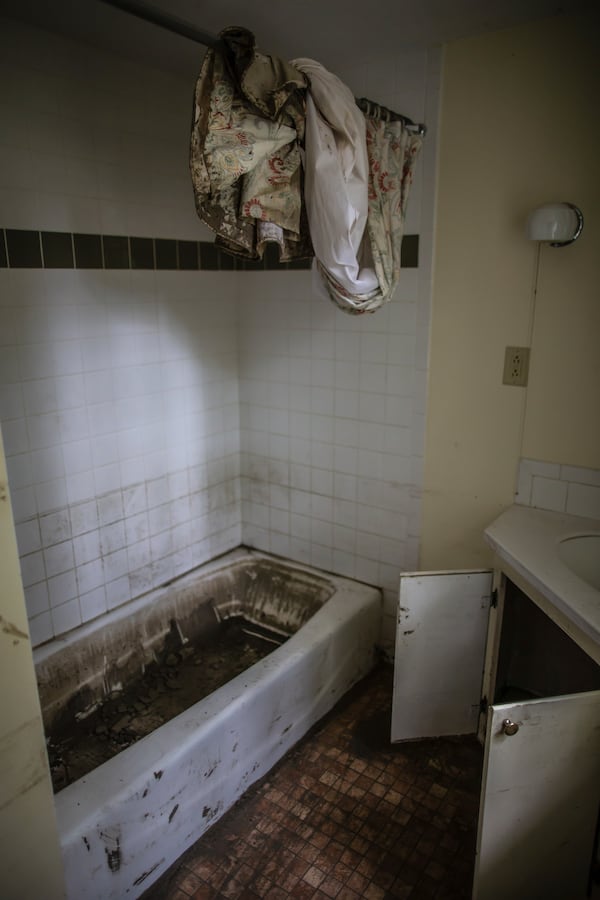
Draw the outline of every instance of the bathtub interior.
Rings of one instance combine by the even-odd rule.
[[[313,572],[293,567],[279,559],[240,548],[225,558],[203,567],[121,608],[111,615],[74,631],[64,638],[36,651],[36,673],[46,735],[69,726],[69,721],[87,716],[105,699],[121,692],[125,686],[163,658],[171,648],[208,645],[217,639],[224,621],[240,618],[285,640],[301,628],[330,597],[334,590],[332,583]]]

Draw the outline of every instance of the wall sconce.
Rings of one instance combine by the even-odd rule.
[[[548,242],[553,247],[562,247],[571,244],[580,236],[583,226],[583,215],[578,207],[570,203],[561,202],[543,205],[530,213],[527,223],[527,234],[529,239],[542,242]]]

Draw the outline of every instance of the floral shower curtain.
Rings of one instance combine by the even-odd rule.
[[[304,58],[288,63],[257,51],[253,33],[233,26],[220,33],[221,49],[207,52],[196,87],[190,153],[190,166],[198,214],[217,234],[216,242],[230,253],[252,259],[261,258],[266,241],[280,244],[280,260],[315,257],[315,288],[349,314],[372,312],[391,299],[399,278],[401,245],[406,207],[415,161],[423,140],[400,120],[390,121],[389,111],[365,100],[356,102],[350,89],[318,62]]]

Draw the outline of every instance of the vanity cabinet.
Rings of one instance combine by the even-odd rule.
[[[600,793],[600,647],[521,574],[496,556],[494,570],[402,574],[399,596],[391,738],[396,741],[476,732],[485,747],[473,892],[473,900],[576,900],[586,897],[594,848]]]

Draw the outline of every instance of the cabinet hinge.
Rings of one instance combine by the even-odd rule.
[[[480,710],[480,714],[484,714],[483,715],[487,714],[488,708],[488,701],[487,696],[483,696],[480,701],[479,710]]]
[[[491,600],[490,604],[491,608],[497,608],[498,604],[498,589],[494,588],[491,593]]]

